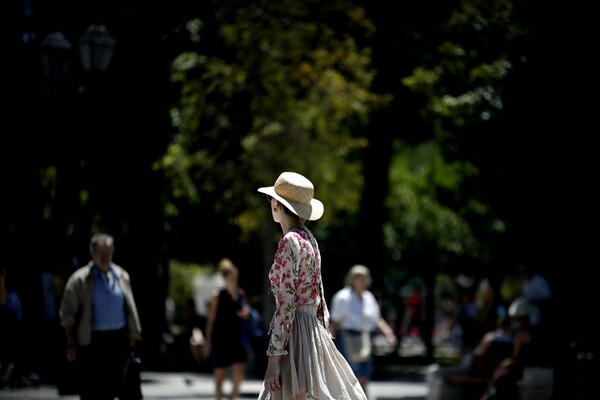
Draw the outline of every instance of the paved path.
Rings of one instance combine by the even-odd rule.
[[[142,391],[145,399],[176,400],[214,400],[213,380],[211,374],[168,372],[155,372],[143,371],[142,376]],[[426,400],[428,391],[426,383],[422,382],[372,381],[369,387],[370,400]],[[0,389],[0,400],[10,400],[14,399],[23,400],[79,400],[77,395],[59,396],[56,386],[42,385],[35,388],[15,389]],[[258,380],[250,379],[243,383],[240,399],[256,399],[262,382]],[[225,394],[230,390],[229,382],[224,386]]]

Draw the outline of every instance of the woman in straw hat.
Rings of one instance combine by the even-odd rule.
[[[329,330],[329,311],[325,300],[321,274],[321,260],[318,244],[313,234],[306,226],[305,222],[319,219],[324,213],[323,203],[313,197],[315,188],[307,178],[295,172],[282,172],[273,186],[259,188],[258,191],[267,195],[274,221],[280,224],[283,232],[268,276],[276,304],[276,309],[269,327],[268,363],[259,399],[269,398],[274,400],[341,399],[367,399],[362,387],[346,360],[336,348]]]

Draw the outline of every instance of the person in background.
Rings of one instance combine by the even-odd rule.
[[[22,378],[24,365],[22,361],[23,343],[22,339],[23,335],[22,326],[23,316],[21,298],[13,286],[7,269],[2,268],[0,271],[0,388],[5,386],[14,387],[19,387],[24,385]]]
[[[491,380],[481,400],[521,400],[522,397],[517,383],[522,380],[524,369],[528,367],[534,366],[538,363],[535,345],[531,332],[530,317],[531,307],[522,297],[518,297],[511,302],[508,312],[510,319],[510,329],[513,345],[512,354],[499,365],[494,372]]]
[[[485,333],[480,341],[473,351],[473,356],[472,363],[468,372],[473,376],[477,376],[486,377],[491,379],[496,369],[503,361],[512,357],[515,350],[514,339],[511,324],[512,320],[507,316],[498,319],[496,328]]]
[[[185,317],[183,321],[184,331],[187,336],[187,339],[189,344],[190,354],[195,362],[198,364],[202,364],[206,361],[205,356],[204,349],[206,345],[206,341],[204,336],[204,332],[206,328],[206,318],[197,313],[195,300],[192,298],[188,298],[185,304]]]
[[[421,290],[420,286],[413,286],[411,293],[408,298],[404,318],[403,330],[402,333],[407,336],[418,335],[422,335],[423,308]]]
[[[465,371],[469,369],[472,362],[473,351],[480,341],[485,332],[483,323],[480,318],[481,314],[481,304],[477,301],[475,279],[460,273],[455,279],[458,291],[453,330],[454,334],[456,335],[459,348],[459,356],[461,367]]]
[[[215,388],[215,400],[221,400],[223,396],[223,385],[228,369],[232,368],[232,388],[229,399],[234,400],[239,396],[241,385],[246,375],[248,344],[244,327],[245,320],[249,318],[249,308],[244,290],[239,287],[239,272],[237,268],[229,259],[225,258],[219,262],[218,269],[224,279],[225,287],[214,293],[209,305],[209,314],[206,322],[205,343],[205,355],[209,360],[213,368]]]
[[[284,400],[332,399],[363,400],[367,398],[357,378],[346,360],[336,347],[329,329],[329,312],[325,298],[321,272],[321,257],[317,240],[305,223],[317,220],[325,213],[323,203],[314,198],[314,187],[311,181],[302,175],[294,172],[282,172],[273,186],[261,187],[257,191],[266,195],[273,221],[280,224],[283,234],[278,244],[268,276],[271,285],[270,290],[275,300],[275,311],[269,325],[269,342],[267,350],[268,360],[259,399]]]
[[[5,280],[7,271],[5,269],[1,269],[0,272],[0,306],[3,306],[2,307],[6,304],[7,298],[7,292]]]
[[[554,311],[553,299],[551,286],[548,280],[538,269],[535,265],[529,263],[529,259],[523,259],[519,264],[519,271],[522,277],[521,298],[527,303],[529,310],[529,324],[530,330],[539,361],[547,366],[552,365],[553,361],[551,355],[556,347],[557,337],[558,332],[557,329],[558,320]]]
[[[250,315],[247,321],[247,332],[249,348],[251,349],[251,358],[249,362],[250,370],[253,376],[261,378],[266,368],[267,358],[266,354],[267,346],[267,337],[261,312],[254,306],[251,304],[258,304],[258,301],[251,302],[249,309]]]
[[[116,398],[123,400],[138,400],[142,398],[141,391],[131,390],[122,380],[130,354],[141,339],[141,326],[128,272],[112,261],[115,247],[113,237],[105,233],[100,233],[92,236],[89,246],[91,261],[71,274],[66,283],[59,310],[60,322],[66,333],[67,344],[66,357],[69,362],[78,361],[81,374],[80,396],[81,400],[112,400]]]
[[[367,385],[372,376],[373,366],[372,340],[377,331],[383,334],[394,348],[397,344],[397,339],[392,329],[382,316],[378,302],[369,288],[371,284],[371,277],[369,269],[363,265],[354,265],[347,273],[345,281],[345,287],[335,293],[332,299],[331,315],[332,327],[331,331],[341,352],[348,361],[359,381],[363,389],[367,393]]]
[[[522,278],[522,297],[528,304],[530,310],[529,314],[530,324],[533,330],[540,330],[548,324],[548,319],[551,314],[549,310],[552,294],[550,286],[546,279],[526,261],[521,261],[518,268]]]

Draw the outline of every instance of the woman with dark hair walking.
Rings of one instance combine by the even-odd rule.
[[[232,388],[229,398],[235,400],[239,395],[241,385],[246,376],[247,354],[247,341],[245,335],[244,322],[250,317],[245,292],[239,286],[239,272],[236,266],[228,259],[222,259],[219,263],[218,269],[224,279],[225,287],[215,292],[210,302],[206,330],[205,354],[212,365],[215,385],[215,400],[221,400],[223,395],[223,385],[228,369],[232,369]]]
[[[288,400],[329,399],[366,400],[366,395],[348,363],[336,347],[329,330],[329,311],[325,300],[321,272],[321,258],[317,241],[306,225],[307,221],[317,220],[323,215],[324,209],[322,202],[314,198],[314,186],[306,177],[294,172],[282,172],[273,186],[258,188],[259,192],[266,194],[274,221],[280,224],[283,232],[268,276],[271,284],[270,292],[274,295],[276,308],[269,327],[268,362],[259,399]]]

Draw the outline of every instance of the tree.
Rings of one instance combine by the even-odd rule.
[[[280,172],[291,170],[307,175],[317,187],[316,196],[326,204],[325,216],[315,229],[323,231],[341,213],[358,213],[363,183],[359,150],[368,145],[368,139],[357,134],[356,128],[367,124],[369,112],[387,101],[387,96],[372,94],[370,87],[375,73],[370,66],[370,49],[359,47],[355,38],[356,30],[367,36],[373,28],[361,9],[348,2],[329,2],[287,0],[279,2],[222,3],[214,12],[190,20],[186,25],[192,47],[172,61],[172,78],[181,92],[180,101],[171,111],[178,132],[158,166],[171,179],[173,192],[166,209],[177,221],[195,210],[203,210],[203,221],[224,235],[229,246],[239,238],[247,243],[261,233],[264,268],[269,268],[277,237],[265,205],[256,191],[259,186],[271,185]],[[235,232],[225,233],[219,225],[235,227]]]
[[[390,276],[401,276],[394,270],[399,268],[423,276],[428,287],[433,290],[436,274],[467,272],[482,274],[498,261],[499,248],[495,246],[506,232],[509,215],[504,213],[496,188],[502,180],[494,174],[506,168],[505,161],[499,157],[497,142],[506,136],[502,122],[506,117],[504,103],[524,56],[521,44],[527,35],[512,1],[503,0],[491,1],[468,0],[454,3],[444,2],[432,12],[431,5],[399,5],[397,15],[407,15],[396,34],[385,42],[405,45],[402,69],[413,68],[408,74],[397,80],[399,84],[392,93],[395,100],[385,112],[379,113],[384,125],[397,127],[386,136],[390,147],[388,170],[380,175],[388,177],[384,220],[378,225],[383,226],[384,253],[389,256],[381,262],[390,266]],[[429,308],[426,314],[431,319],[433,315],[433,297],[425,301]],[[405,110],[403,124],[392,123],[401,110]],[[373,5],[371,11],[376,15],[389,12]],[[371,162],[385,168],[379,159]],[[381,21],[384,17],[380,15],[374,20]],[[433,349],[429,344],[429,357]],[[410,39],[401,38],[402,33]]]

